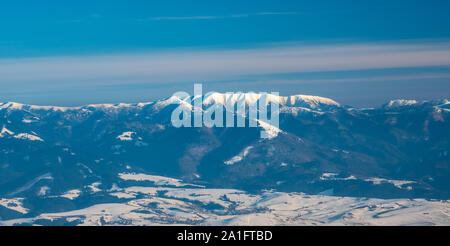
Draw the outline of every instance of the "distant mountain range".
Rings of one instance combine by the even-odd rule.
[[[0,104],[0,220],[38,215],[43,213],[68,211],[98,204],[128,201],[137,196],[125,192],[122,198],[112,195],[127,187],[143,186],[148,187],[168,186],[174,188],[179,187],[173,181],[190,183],[188,187],[225,190],[235,189],[259,196],[263,192],[300,193],[306,195],[344,196],[349,197],[450,199],[450,104],[448,100],[433,101],[393,100],[378,108],[357,108],[341,105],[331,99],[314,96],[297,95],[277,98],[280,102],[279,134],[274,138],[260,139],[261,127],[253,128],[226,127],[174,128],[170,120],[172,111],[184,101],[174,97],[154,102],[131,104],[105,104],[70,107],[36,106],[9,102]],[[214,104],[224,104],[227,95],[216,93],[203,98],[204,107]],[[258,102],[260,95],[248,93],[240,97],[247,106]],[[159,178],[151,180],[123,179],[127,175],[148,175]]]

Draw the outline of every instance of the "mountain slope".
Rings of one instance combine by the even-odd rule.
[[[24,203],[35,214],[51,211],[55,212],[84,207],[113,199],[91,190],[110,190],[122,181],[118,174],[125,172],[136,172],[178,178],[190,183],[210,188],[237,189],[250,192],[272,189],[283,192],[303,192],[309,194],[332,194],[340,196],[385,198],[427,198],[448,199],[450,195],[450,167],[449,148],[450,130],[448,100],[426,102],[394,101],[375,109],[359,109],[341,105],[333,100],[319,97],[298,95],[276,98],[281,101],[279,132],[276,137],[261,140],[260,133],[265,126],[251,127],[176,128],[171,125],[170,118],[173,110],[180,105],[193,109],[187,100],[173,97],[155,102],[130,104],[109,104],[68,107],[37,106],[14,103],[0,103],[0,196],[6,199],[25,198]],[[226,95],[217,93],[203,97],[203,110],[215,103],[223,104]],[[235,103],[244,103],[247,107],[258,102],[260,94],[244,94],[236,98]],[[10,216],[20,216],[11,212]]]

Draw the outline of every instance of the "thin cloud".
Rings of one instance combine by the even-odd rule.
[[[450,79],[450,73],[422,73],[424,74],[408,75],[377,76],[365,77],[338,78],[324,79],[319,78],[301,79],[277,79],[255,80],[244,80],[238,82],[243,82],[247,84],[260,85],[268,85],[281,84],[286,85],[293,84],[297,85],[302,84],[332,83],[349,83],[372,82],[400,81],[426,80],[445,79]]]
[[[201,20],[222,19],[243,18],[247,18],[257,16],[281,15],[294,15],[299,14],[296,12],[260,12],[256,13],[237,14],[227,15],[222,15],[194,16],[180,16],[158,17],[153,17],[141,19],[138,20],[142,21],[154,21],[175,20]]]
[[[349,71],[371,69],[422,67],[433,67],[450,66],[450,42],[445,43],[405,43],[321,45],[314,46],[300,45],[250,49],[195,51],[178,51],[154,53],[126,54],[103,56],[58,57],[17,59],[0,59],[0,85],[16,86],[33,83],[50,86],[68,84],[89,86],[96,83],[134,83],[141,81],[148,83],[158,82],[173,83],[184,81],[216,81],[234,79],[251,75],[265,75],[291,73],[332,71]]]
[[[147,19],[143,19],[146,20],[153,20],[157,21],[162,20],[202,20],[215,19],[219,19],[226,18],[223,16],[187,16],[185,17],[154,17]]]
[[[258,13],[254,14],[256,15],[296,15],[299,13],[297,12],[260,12]]]

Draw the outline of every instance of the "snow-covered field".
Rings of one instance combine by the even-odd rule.
[[[0,199],[0,206],[23,213],[25,217],[17,219],[0,221],[0,225],[35,224],[66,224],[89,225],[207,225],[450,225],[450,201],[432,201],[421,199],[377,199],[311,195],[299,193],[287,193],[272,191],[264,191],[258,194],[250,194],[243,191],[231,189],[207,189],[186,184],[178,180],[165,177],[139,174],[123,174],[119,175],[125,180],[148,181],[154,182],[157,186],[138,186],[120,187],[116,185],[113,189],[101,190],[96,186],[96,193],[104,192],[105,196],[120,198],[117,202],[96,204],[82,209],[56,213],[48,213],[27,217],[29,209],[24,207],[22,198],[6,199]],[[80,191],[66,193],[60,197],[73,200],[81,196]]]

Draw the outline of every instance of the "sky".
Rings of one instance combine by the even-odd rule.
[[[391,99],[399,98],[425,100],[450,98],[450,1],[361,1],[282,1],[233,1],[174,1],[113,1],[14,1],[2,1],[0,5],[0,102],[12,101],[31,104],[71,106],[98,103],[139,102],[161,99],[181,90],[192,93],[194,83],[203,83],[204,91],[235,92],[241,91],[278,92],[282,95],[305,94],[330,97],[344,104],[363,107],[379,106]]]

